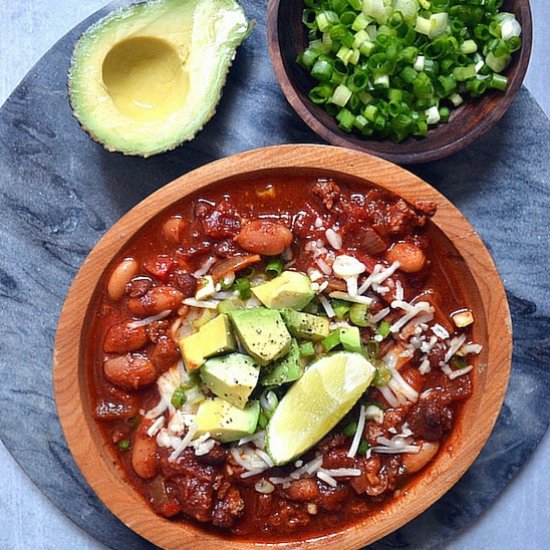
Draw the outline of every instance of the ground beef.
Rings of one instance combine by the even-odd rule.
[[[244,514],[245,504],[238,489],[232,486],[227,492],[223,500],[217,501],[212,512],[212,524],[219,527],[231,527],[234,523],[236,519]]]
[[[218,442],[215,443],[211,450],[207,454],[196,457],[198,461],[204,464],[209,465],[218,465],[224,463],[226,458],[227,452],[225,448]]]
[[[171,278],[176,287],[182,292],[185,298],[191,297],[195,295],[197,289],[198,283],[197,279],[191,274],[181,269],[177,269],[172,273]]]
[[[341,190],[339,186],[335,184],[333,180],[323,180],[319,179],[312,187],[312,193],[321,200],[326,209],[330,211],[334,208],[335,204],[339,199],[341,192]]]
[[[416,436],[428,441],[440,441],[452,426],[453,420],[453,410],[439,400],[425,399],[420,401],[411,407],[407,420],[411,430],[415,433]]]

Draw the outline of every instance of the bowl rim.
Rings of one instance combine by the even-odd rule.
[[[512,339],[510,314],[503,285],[492,259],[480,238],[464,216],[445,197],[424,181],[406,170],[372,155],[333,146],[304,144],[274,146],[242,153],[216,161],[190,172],[168,184],[139,203],[110,228],[86,258],[69,291],[61,313],[54,346],[53,377],[56,406],[65,437],[76,464],[100,500],[128,527],[154,544],[167,549],[190,547],[219,548],[220,543],[230,550],[258,548],[320,548],[328,543],[334,548],[348,550],[370,544],[412,520],[447,492],[472,464],[492,431],[504,399],[511,366]],[[478,289],[487,326],[493,327],[487,339],[487,362],[481,367],[487,389],[477,396],[479,405],[470,420],[475,429],[466,442],[455,429],[444,458],[431,468],[380,512],[349,525],[335,533],[296,541],[276,543],[224,538],[186,522],[174,523],[155,514],[136,491],[130,490],[122,472],[116,465],[90,414],[86,370],[83,366],[86,323],[98,282],[111,261],[144,225],[171,206],[192,193],[229,178],[271,171],[288,173],[293,170],[339,173],[346,177],[380,186],[412,202],[416,200],[435,200],[439,207],[433,220],[464,259]]]
[[[400,165],[409,165],[439,160],[456,153],[471,144],[490,130],[506,113],[520,90],[528,68],[532,47],[532,15],[529,0],[518,0],[522,23],[522,46],[518,53],[517,68],[504,95],[499,99],[498,107],[491,110],[476,127],[454,140],[423,152],[411,153],[388,152],[380,150],[379,143],[388,144],[388,140],[380,141],[360,138],[351,134],[349,138],[341,132],[337,132],[317,118],[313,112],[311,101],[303,101],[290,79],[284,63],[279,38],[279,13],[282,2],[290,0],[268,0],[267,31],[268,50],[276,78],[288,102],[296,113],[316,135],[334,145],[346,147],[372,154]]]

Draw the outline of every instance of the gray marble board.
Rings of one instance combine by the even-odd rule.
[[[58,316],[69,285],[88,252],[110,225],[144,197],[181,174],[217,158],[253,148],[280,143],[319,142],[286,103],[271,71],[265,40],[266,1],[243,0],[248,15],[258,22],[252,35],[240,49],[217,114],[194,141],[170,153],[144,160],[108,153],[88,138],[72,117],[66,95],[66,75],[73,43],[86,27],[109,10],[98,12],[58,42],[26,77],[0,111],[0,306],[2,325],[0,344],[0,437],[14,457],[42,491],[74,522],[110,548],[144,549],[153,547],[119,522],[100,503],[81,476],[68,451],[56,415],[51,382],[51,352]],[[407,526],[372,546],[377,549],[437,547],[476,518],[490,505],[536,448],[550,421],[550,287],[550,185],[548,180],[550,149],[550,123],[529,93],[523,88],[508,114],[487,136],[454,157],[414,168],[414,172],[436,187],[462,210],[487,244],[505,282],[514,322],[514,353],[512,375],[504,407],[492,437],[471,469],[443,499]]]

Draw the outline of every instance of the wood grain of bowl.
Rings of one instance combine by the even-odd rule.
[[[510,80],[505,93],[491,90],[479,98],[466,100],[460,107],[452,111],[449,122],[430,129],[426,137],[421,139],[410,137],[398,144],[390,140],[375,140],[342,131],[333,117],[326,112],[322,106],[314,104],[308,97],[309,91],[316,83],[303,68],[296,63],[296,57],[309,44],[302,22],[303,0],[270,0],[268,8],[268,21],[267,26],[269,51],[276,77],[289,103],[308,126],[323,139],[334,145],[348,147],[375,155],[399,164],[413,164],[437,160],[456,153],[489,131],[504,115],[519,91],[527,70],[531,51],[532,35],[532,21],[529,0],[505,0],[502,10],[514,12],[522,27],[522,48],[513,55],[512,62],[505,72]]]
[[[86,259],[69,292],[61,316],[54,349],[54,388],[59,417],[72,454],[84,476],[97,495],[118,518],[137,533],[162,548],[219,548],[221,544],[229,550],[275,547],[280,548],[322,548],[329,544],[331,548],[348,550],[364,546],[399,528],[425,510],[453,486],[473,462],[489,436],[501,408],[508,380],[511,361],[511,322],[503,286],[491,257],[477,234],[463,216],[448,200],[426,183],[402,168],[375,157],[347,149],[327,146],[285,145],[247,152],[206,165],[170,183],[137,205],[108,231]],[[175,523],[156,515],[125,478],[93,418],[86,365],[86,340],[103,275],[114,260],[143,226],[177,202],[212,185],[270,176],[296,175],[314,177],[332,177],[359,187],[366,183],[384,188],[411,202],[418,200],[432,200],[438,204],[437,213],[429,223],[434,224],[437,237],[449,252],[460,274],[476,319],[473,338],[484,345],[474,376],[474,394],[465,403],[452,432],[434,461],[380,512],[323,537],[274,544],[233,538],[224,538],[185,522]]]

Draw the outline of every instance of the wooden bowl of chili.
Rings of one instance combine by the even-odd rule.
[[[348,549],[364,547],[403,525],[424,511],[452,487],[474,461],[490,434],[502,405],[510,371],[512,338],[510,317],[503,286],[491,257],[477,234],[458,210],[443,196],[419,178],[397,166],[375,157],[347,149],[324,146],[302,145],[283,145],[243,153],[212,163],[183,176],[159,190],[136,206],[109,230],[88,256],[69,291],[61,316],[55,343],[53,376],[56,402],[61,423],[72,454],[84,476],[97,495],[116,516],[134,531],[160,547],[170,549],[190,547],[218,548],[221,543],[229,549],[265,548],[280,544],[286,548],[321,548],[329,544],[334,548]],[[273,524],[266,521],[275,531],[262,534],[254,522],[259,514],[257,506],[251,509],[249,529],[231,534],[184,517],[180,522],[165,517],[182,511],[181,500],[166,500],[155,502],[155,488],[148,485],[153,476],[158,479],[158,469],[150,473],[151,464],[139,458],[140,453],[147,453],[142,444],[151,442],[149,436],[143,432],[152,429],[152,417],[140,416],[141,424],[135,429],[133,417],[124,416],[124,407],[132,403],[123,395],[137,390],[140,408],[155,408],[156,399],[152,399],[147,388],[149,382],[146,361],[141,357],[136,376],[125,378],[128,373],[118,368],[119,355],[109,364],[114,355],[102,351],[116,352],[116,336],[104,337],[108,331],[130,312],[137,312],[141,317],[155,313],[151,308],[157,298],[162,301],[161,309],[172,307],[168,302],[175,297],[178,304],[182,303],[183,288],[189,284],[189,275],[182,271],[181,265],[169,275],[165,268],[166,258],[159,260],[157,244],[175,238],[181,244],[182,217],[174,215],[175,212],[186,212],[201,219],[221,221],[225,229],[235,227],[228,213],[256,201],[264,201],[264,210],[259,219],[265,223],[265,205],[277,205],[266,221],[271,225],[277,220],[286,220],[283,225],[290,224],[287,212],[291,204],[302,212],[293,222],[294,239],[307,226],[312,231],[322,230],[319,222],[311,220],[311,227],[298,220],[308,208],[324,208],[327,216],[342,197],[351,200],[346,204],[357,212],[357,205],[364,209],[366,204],[378,205],[372,212],[373,217],[383,211],[385,201],[395,216],[383,216],[378,220],[379,228],[386,224],[390,233],[394,223],[401,224],[401,229],[408,232],[407,225],[411,219],[406,213],[416,212],[415,222],[424,228],[414,241],[399,241],[399,230],[395,233],[397,241],[385,251],[377,250],[389,262],[393,262],[399,253],[397,245],[416,243],[416,253],[423,247],[431,262],[420,258],[422,266],[418,267],[418,255],[401,255],[400,262],[391,265],[404,271],[392,283],[387,273],[386,282],[398,303],[392,302],[392,307],[399,307],[399,298],[403,298],[403,285],[407,296],[415,277],[419,278],[419,270],[428,268],[435,278],[454,281],[451,287],[442,286],[441,290],[457,296],[467,297],[468,312],[476,321],[468,337],[482,345],[482,349],[477,349],[478,357],[471,359],[475,367],[463,380],[463,384],[447,386],[445,382],[414,397],[430,406],[431,392],[453,391],[471,394],[458,409],[451,411],[444,404],[438,409],[455,418],[452,430],[444,435],[423,435],[426,441],[420,442],[420,450],[427,441],[427,449],[434,448],[437,453],[420,472],[414,475],[394,493],[395,486],[386,500],[378,506],[363,506],[362,511],[356,510],[352,520],[339,517],[339,511],[326,512],[326,509],[308,508],[308,513],[326,519],[316,524],[313,520],[314,528],[304,528],[293,531],[277,531]],[[333,469],[315,456],[313,462],[317,461],[317,477],[304,477],[310,485],[313,478],[316,487],[323,487],[324,495],[334,495],[331,488],[332,481],[340,488],[347,482],[333,479],[343,470]],[[343,234],[343,244],[323,227],[329,243],[323,246],[354,251],[352,244],[362,230],[360,225]],[[144,293],[142,287],[145,278],[131,262],[137,260],[147,262],[147,273],[165,281],[178,280],[177,287],[152,287],[148,282]],[[158,328],[171,312],[164,311],[159,315],[131,321],[133,332],[127,334],[131,338],[140,338],[136,331],[140,330],[154,322]],[[280,227],[268,240],[271,249],[261,251],[268,256],[281,252],[283,246],[288,245],[286,232]],[[220,272],[223,265],[238,259],[239,265],[234,269],[241,269],[250,262],[250,256],[230,253],[228,258],[214,264]],[[157,462],[161,461],[163,468],[172,468],[179,463],[180,457],[171,463],[165,452],[155,446],[154,468],[158,468]],[[194,506],[198,497],[192,491],[185,497],[184,511],[193,517],[204,520]],[[168,357],[171,352],[159,344],[168,332],[156,332],[153,350],[161,359]],[[224,240],[223,246],[227,247],[236,242],[238,246],[257,249],[257,242],[243,242],[242,227],[234,239]],[[120,422],[106,431],[96,418],[116,418],[120,413],[126,424]],[[216,466],[208,465],[198,466],[195,460],[196,475],[211,475]],[[401,437],[406,444],[408,435],[400,423],[400,434],[395,431],[384,432],[391,438]],[[185,469],[188,484],[187,490],[196,483],[213,483],[196,478]],[[178,249],[188,263],[194,252],[188,244]],[[403,472],[403,467],[416,471],[413,461],[400,463],[394,473]],[[300,266],[308,252],[303,249],[293,260]],[[338,432],[329,441],[343,440],[349,446],[350,439]],[[411,432],[417,429],[414,417],[409,415],[407,429]],[[372,234],[370,232],[365,247],[374,255]],[[281,517],[281,509],[268,509],[268,517]],[[337,443],[326,443],[329,454],[338,451]],[[223,205],[222,209],[213,210],[213,198],[217,197]],[[190,233],[196,249],[200,245],[196,232]],[[346,493],[349,502],[359,503],[349,489]],[[289,509],[298,510],[299,503],[286,501]],[[154,228],[162,230],[161,242],[152,233]],[[304,194],[304,185],[312,185],[313,181],[312,194]],[[132,278],[129,287],[123,280],[129,271]],[[441,338],[450,336],[442,325],[434,333],[447,332]],[[365,406],[361,405],[360,422],[365,420]],[[182,406],[183,401],[176,403],[173,392],[171,406]],[[349,270],[349,257],[343,262],[343,256],[337,256]],[[103,339],[103,349],[98,350],[98,335]],[[340,501],[338,510],[351,513]],[[163,516],[158,515],[149,507],[153,503]],[[361,261],[369,264],[369,254],[363,254]],[[381,306],[370,306],[382,317]],[[449,298],[452,309],[461,303]],[[446,379],[444,375],[435,373],[434,380]],[[430,250],[425,248],[428,237],[433,246]],[[283,244],[275,250],[272,245],[280,240]],[[433,212],[432,205],[438,207],[431,220],[427,219]],[[377,292],[387,292],[377,282]],[[377,398],[384,401],[386,394],[377,393]],[[249,472],[253,480],[262,473]],[[380,274],[372,264],[367,270]],[[250,224],[243,223],[243,228],[250,232]],[[108,378],[109,383],[102,387],[104,376]],[[376,452],[385,452],[383,447],[372,449]],[[297,462],[295,473],[304,466]],[[407,380],[414,386],[415,375]],[[318,494],[319,502],[323,506],[323,495]],[[124,454],[131,444],[133,452]],[[217,518],[232,518],[222,513]],[[357,475],[354,471],[346,470],[348,475]],[[426,409],[423,414],[430,416],[432,412]],[[100,370],[93,369],[99,360]],[[156,299],[150,297],[156,288]],[[162,498],[173,495],[167,491]],[[427,309],[433,312],[434,308],[428,304]],[[448,368],[449,379],[454,376]],[[219,247],[216,253],[225,254]],[[240,468],[233,460],[233,468]],[[464,335],[462,342],[470,341]],[[254,490],[263,493],[254,484]],[[126,338],[122,346],[129,345]],[[412,447],[419,443],[415,438]],[[394,412],[402,405],[395,405]],[[273,484],[279,482],[270,477]],[[295,518],[289,518],[290,526]],[[368,196],[367,203],[361,201]],[[409,376],[402,370],[403,377]],[[442,370],[444,358],[440,364]],[[241,491],[248,490],[241,486]]]
[[[268,40],[269,50],[276,77],[289,103],[304,122],[319,136],[333,145],[348,147],[373,154],[399,164],[414,164],[434,161],[456,153],[489,131],[505,114],[519,91],[527,70],[531,51],[532,35],[532,24],[529,0],[504,0],[501,11],[514,13],[521,26],[521,48],[513,53],[510,64],[502,73],[508,78],[505,90],[490,89],[478,97],[462,97],[454,101],[452,95],[445,92],[441,101],[448,119],[446,123],[434,121],[430,122],[425,137],[408,136],[409,130],[403,133],[398,142],[393,139],[371,137],[367,134],[361,135],[360,127],[364,124],[378,132],[374,115],[384,109],[369,105],[348,129],[344,130],[345,121],[340,122],[317,101],[312,101],[309,94],[312,89],[324,81],[314,80],[310,75],[311,67],[307,68],[297,62],[298,57],[309,47],[308,31],[303,22],[303,9],[320,3],[289,0],[270,0],[268,8]],[[455,73],[446,74],[442,67],[439,73],[447,82]],[[473,4],[467,4],[466,10],[486,9]],[[396,93],[401,93],[413,85],[412,80],[402,90],[397,87]],[[410,119],[411,112],[401,109],[400,114],[406,115],[406,120]],[[417,71],[412,71],[413,77],[423,73],[421,68]],[[345,10],[350,10],[354,2],[350,2]],[[398,117],[390,119],[397,124]],[[345,113],[350,120],[355,117]],[[435,63],[441,61],[435,56]],[[465,8],[463,3],[458,8]],[[365,112],[368,107],[372,112]],[[363,91],[373,91],[369,88]]]

